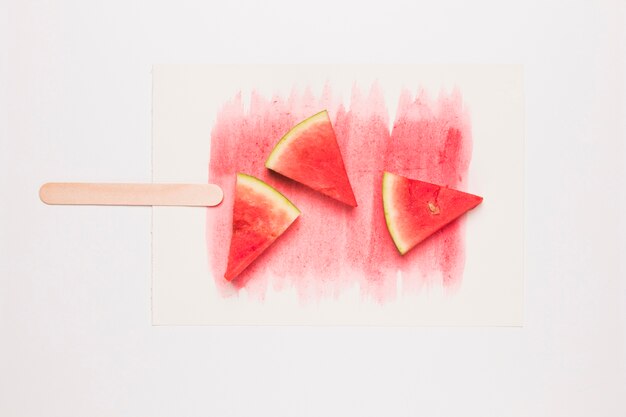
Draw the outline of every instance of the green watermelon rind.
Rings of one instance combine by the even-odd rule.
[[[383,172],[382,189],[383,210],[387,227],[393,241],[400,254],[403,255],[408,252],[411,248],[409,245],[401,241],[398,228],[393,220],[397,215],[398,210],[394,208],[392,202],[395,201],[393,194],[394,184],[399,177],[397,175],[386,172]]]
[[[313,124],[328,120],[328,115],[327,110],[323,110],[297,124],[282,137],[276,145],[268,157],[265,164],[266,168],[274,170],[278,161],[282,155],[289,147],[288,145],[295,139],[299,137],[300,132],[307,130]]]
[[[275,207],[289,213],[294,219],[300,215],[301,211],[285,196],[273,187],[261,180],[251,175],[241,173],[237,173],[237,181],[241,182],[241,184],[246,185],[256,191],[273,200],[277,203]]]

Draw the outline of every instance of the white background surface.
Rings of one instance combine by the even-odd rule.
[[[0,192],[0,416],[248,416],[253,415],[464,416],[623,416],[626,409],[626,280],[625,259],[626,163],[624,131],[625,15],[619,1],[427,2],[401,5],[391,1],[369,5],[339,5],[332,1],[301,4],[291,1],[263,6],[250,2],[145,2],[13,1],[0,7],[0,108],[7,117],[0,122]],[[524,63],[525,67],[527,139],[525,328],[150,327],[150,209],[46,207],[37,200],[37,187],[46,180],[146,181],[150,180],[150,66],[160,62],[412,62]]]

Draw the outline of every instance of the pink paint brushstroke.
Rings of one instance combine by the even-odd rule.
[[[458,90],[432,99],[422,90],[414,98],[408,90],[401,93],[393,129],[389,132],[389,117],[381,88],[375,84],[366,95],[357,87],[353,88],[349,107],[345,108],[327,84],[319,98],[307,90],[302,93],[295,90],[287,97],[275,96],[267,99],[253,90],[247,112],[240,93],[224,104],[217,116],[211,135],[209,181],[221,185],[225,191],[224,203],[207,211],[207,239],[210,267],[218,287],[224,296],[233,295],[245,286],[249,295],[262,300],[270,286],[277,291],[294,287],[303,302],[338,297],[346,290],[357,284],[363,297],[381,303],[394,299],[398,292],[397,272],[401,271],[403,291],[413,292],[438,283],[449,289],[457,288],[462,279],[464,264],[463,221],[454,222],[403,256],[398,253],[387,231],[382,207],[381,174],[385,170],[409,177],[464,190],[472,149],[470,117]],[[275,144],[294,124],[323,109],[328,109],[358,204],[357,208],[349,207],[266,169],[263,164]],[[233,194],[236,171],[256,176],[281,191],[301,210],[302,214],[292,227],[234,281],[230,283],[223,278],[231,233]]]

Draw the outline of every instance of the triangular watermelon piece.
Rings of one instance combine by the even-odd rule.
[[[388,230],[399,252],[403,255],[425,239],[482,202],[483,198],[475,195],[470,194],[435,184],[407,178],[384,171],[382,184],[383,206]]]
[[[284,233],[300,214],[299,210],[285,197],[275,189],[261,180],[249,175],[238,173],[236,178],[235,197],[233,211],[233,226],[226,273],[224,277],[230,281],[238,275],[248,266],[280,236]]]
[[[356,207],[357,203],[349,181],[333,127],[326,109],[308,118],[301,122],[284,135],[274,148],[267,160],[265,166],[270,169],[350,206]]]

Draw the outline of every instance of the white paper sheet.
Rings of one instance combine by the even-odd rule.
[[[329,83],[347,106],[354,84],[367,89],[375,81],[383,92],[392,122],[401,90],[405,88],[415,92],[423,89],[436,96],[440,90],[458,89],[471,112],[473,151],[468,189],[485,197],[485,202],[465,224],[465,267],[461,284],[452,292],[436,285],[425,287],[417,293],[403,293],[400,288],[395,299],[381,304],[362,296],[356,287],[342,292],[339,296],[303,304],[294,290],[287,288],[278,291],[270,287],[261,302],[243,290],[236,295],[224,296],[218,291],[209,263],[206,238],[206,210],[194,208],[153,208],[152,252],[153,256],[152,319],[154,325],[284,324],[307,325],[469,325],[522,326],[524,246],[523,211],[524,124],[523,69],[519,66],[493,65],[488,66],[456,65],[425,66],[413,65],[315,65],[299,66],[277,65],[157,65],[153,69],[153,182],[207,182],[212,126],[219,108],[241,90],[245,104],[252,90],[269,96],[277,92],[287,95],[294,89],[310,88],[313,94],[320,94],[325,84]]]

